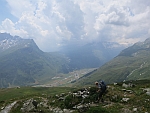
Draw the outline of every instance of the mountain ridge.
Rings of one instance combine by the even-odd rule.
[[[150,53],[150,44],[149,40],[150,40],[149,38],[143,42],[139,42],[121,51],[120,54],[99,68],[93,73],[87,77],[85,77],[76,82],[75,85],[85,85],[92,84],[96,81],[103,80],[107,82],[108,83],[120,82],[128,80],[137,80],[150,79],[149,72],[150,74],[150,68],[149,70],[150,64],[150,57],[149,59]]]
[[[65,67],[63,67],[63,65],[68,63],[67,59],[64,57],[60,57],[59,55],[51,53],[45,53],[38,48],[38,47],[32,39],[21,39],[20,37],[14,36],[14,37],[9,34],[3,33],[4,34],[0,34],[0,40],[1,38],[0,45],[1,45],[0,48],[1,55],[0,56],[0,70],[1,68],[0,75],[0,87],[10,87],[18,85],[21,86],[29,85],[33,84],[37,82],[37,83],[47,80],[45,79],[49,79],[52,77],[56,75],[56,69],[62,72],[62,69],[63,71]]]

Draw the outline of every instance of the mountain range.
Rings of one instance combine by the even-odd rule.
[[[74,70],[82,69],[87,68],[95,68],[99,67],[114,57],[121,51],[122,47],[121,47],[115,43],[109,43],[110,47],[109,45],[108,47],[108,42],[91,43],[83,46],[77,46],[70,49],[69,47],[58,52],[44,52],[40,50],[36,44],[33,39],[22,39],[21,37],[17,36],[11,36],[10,34],[6,33],[0,33],[0,87],[4,87],[23,86],[37,84],[41,84],[52,79],[52,77],[53,77],[60,73],[68,73]]]
[[[127,48],[121,51],[120,54],[108,62],[106,63],[91,74],[85,77],[83,77],[74,83],[76,85],[87,85],[92,84],[96,81],[104,80],[106,83],[110,83],[126,81],[131,80],[137,80],[150,79],[150,41],[150,37],[143,42],[139,42],[134,44],[134,45]]]
[[[18,85],[21,86],[37,83],[43,81],[56,75],[56,70],[59,72],[65,72],[65,65],[67,64],[68,60],[67,58],[59,55],[60,54],[54,53],[47,53],[43,52],[40,50],[32,39],[23,39],[17,36],[12,37],[10,34],[2,33],[0,35],[0,81],[0,87],[10,87]]]

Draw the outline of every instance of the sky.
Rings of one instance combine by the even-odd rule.
[[[150,0],[0,0],[0,33],[5,33],[3,32],[9,33],[14,36],[16,35],[21,37],[25,39],[34,39],[34,40],[40,49],[46,52],[58,51],[62,47],[68,45],[83,45],[88,43],[97,42],[115,42],[120,44],[124,46],[128,46],[133,44],[139,41],[144,41],[145,39],[150,37]]]

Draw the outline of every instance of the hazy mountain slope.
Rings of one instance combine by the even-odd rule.
[[[110,83],[117,82],[127,80],[145,79],[150,79],[150,43],[150,39],[147,39],[146,41],[134,44],[134,45],[124,50],[116,57],[112,60],[108,62],[101,67],[95,72],[87,77],[85,77],[77,82],[75,83],[79,85],[88,84],[92,84],[96,81],[101,80],[101,79],[107,81],[105,82]]]
[[[45,53],[40,50],[34,42],[33,40],[29,39],[22,39],[19,37],[12,37],[11,35],[7,34],[3,33],[5,34],[0,34],[0,53],[1,51],[0,58],[0,87],[6,87],[16,85],[27,85],[32,84],[36,82],[36,83],[40,81],[41,82],[47,80],[56,75],[57,72],[66,72],[65,66],[63,65],[67,65],[67,59],[64,57],[55,53]]]
[[[63,52],[70,60],[69,67],[73,69],[72,70],[87,68],[95,68],[99,67],[116,56],[118,55],[123,48],[119,45],[115,43],[101,42],[97,42],[99,43],[90,43],[83,46],[78,46],[72,47],[70,46],[65,48],[65,51],[60,51]],[[115,46],[117,47],[114,47]]]

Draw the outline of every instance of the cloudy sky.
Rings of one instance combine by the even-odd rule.
[[[105,41],[114,42],[121,44],[126,46],[134,43],[138,41],[142,41],[150,37],[150,0],[0,0],[0,32],[6,32],[12,35],[17,35],[25,39],[30,38],[34,39],[34,40],[41,50],[46,51],[54,51],[58,50],[61,46],[68,45],[85,44],[91,42]]]

